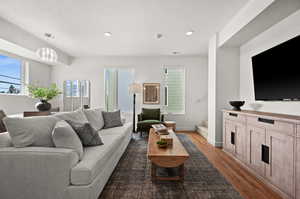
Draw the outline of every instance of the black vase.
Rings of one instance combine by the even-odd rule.
[[[49,103],[45,100],[40,100],[40,102],[39,102],[34,106],[40,111],[49,111],[51,108],[51,104]]]

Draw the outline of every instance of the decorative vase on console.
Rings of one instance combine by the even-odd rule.
[[[39,99],[40,100],[35,106],[37,110],[42,111],[48,111],[51,109],[51,105],[48,101],[61,94],[61,91],[57,88],[56,84],[53,84],[49,87],[40,87],[32,85],[28,85],[28,87],[29,95],[33,98]]]

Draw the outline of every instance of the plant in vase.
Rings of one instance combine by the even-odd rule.
[[[41,111],[48,111],[51,109],[51,105],[48,101],[52,99],[62,93],[57,87],[56,84],[53,84],[49,87],[40,87],[32,85],[28,85],[27,88],[28,86],[29,95],[33,98],[39,99],[40,101],[35,105],[38,110]]]

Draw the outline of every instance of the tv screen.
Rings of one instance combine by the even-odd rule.
[[[252,57],[252,63],[254,84],[255,98],[257,100],[287,100],[300,101],[300,35],[283,43]]]

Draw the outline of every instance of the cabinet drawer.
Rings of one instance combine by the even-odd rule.
[[[248,124],[254,125],[260,127],[264,127],[264,128],[280,132],[284,132],[287,135],[294,136],[295,134],[295,125],[291,123],[278,121],[264,117],[251,116],[247,116],[247,124]]]
[[[223,118],[233,121],[242,122],[244,122],[242,123],[246,122],[246,117],[243,115],[233,112],[224,112],[223,114]]]

